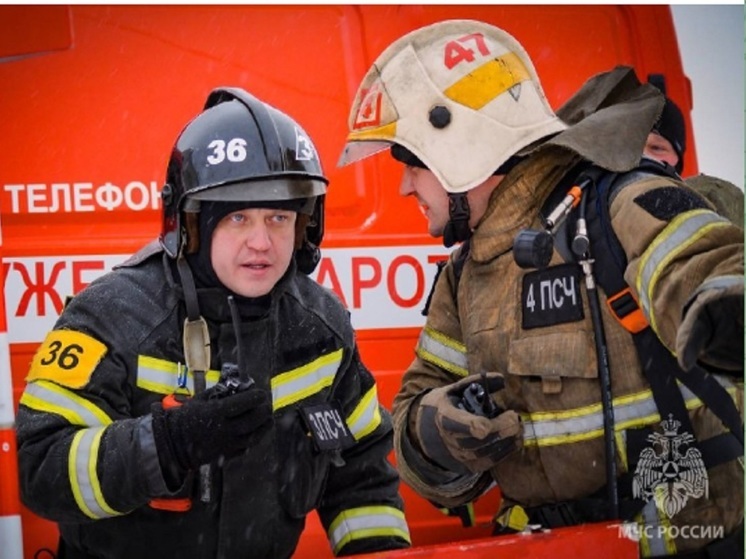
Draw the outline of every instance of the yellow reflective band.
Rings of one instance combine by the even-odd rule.
[[[331,524],[328,531],[328,537],[335,556],[350,541],[373,537],[400,537],[411,544],[409,530],[403,512],[393,507],[385,506],[371,506],[356,508],[342,511]]]
[[[332,385],[342,358],[344,350],[341,348],[333,352],[322,356],[307,364],[287,372],[281,373],[270,380],[273,397],[273,410],[277,410],[311,396]]]
[[[28,384],[21,398],[20,403],[36,411],[56,414],[67,420],[70,424],[83,426],[106,425],[112,423],[112,419],[100,408],[88,400],[52,382],[39,380]]]
[[[108,351],[105,345],[87,334],[70,330],[53,330],[48,335],[35,354],[26,381],[30,382],[41,379],[51,380],[60,385],[72,388],[82,388],[87,385],[93,372],[100,361]]]
[[[124,514],[109,507],[103,496],[96,471],[100,442],[105,428],[90,428],[80,430],[74,435],[68,457],[68,468],[72,493],[80,510],[89,518],[97,519]]]
[[[422,331],[415,352],[422,360],[433,364],[458,376],[464,377],[469,375],[465,345],[429,327],[425,327]]]
[[[655,497],[647,502],[641,512],[636,518],[641,527],[640,532],[640,540],[639,544],[642,557],[656,557],[667,556],[676,554],[676,547],[674,541],[671,537],[670,522],[658,507],[655,501],[661,496],[661,492],[666,490],[666,484],[660,484],[654,490],[656,494]],[[646,525],[651,528],[647,530],[643,529]]]
[[[164,395],[174,393],[178,388],[178,382],[179,364],[174,362],[143,355],[138,355],[137,386],[142,389]],[[205,376],[207,389],[215,385],[220,377],[220,372],[215,370],[208,370]],[[188,371],[186,380],[187,384],[186,389],[194,395],[194,376],[192,371]],[[180,365],[185,368],[185,363]]]
[[[105,429],[97,429],[90,448],[88,460],[88,475],[95,500],[101,509],[111,516],[122,514],[116,511],[107,504],[103,496],[97,472],[98,453],[100,446],[100,442]]]
[[[675,217],[652,242],[642,255],[635,284],[640,298],[640,306],[654,331],[658,331],[657,322],[652,303],[657,282],[667,271],[667,265],[690,246],[709,233],[712,229],[731,225],[728,220],[709,210],[694,210],[680,214]]]
[[[640,554],[643,557],[652,557],[651,543],[648,538],[647,531],[644,529],[645,525],[645,518],[649,512],[651,506],[655,506],[652,501],[648,501],[640,514],[636,515],[635,520],[640,528],[639,532],[640,534],[639,544]]]
[[[658,520],[659,524],[663,529],[661,530],[663,543],[665,547],[665,555],[676,555],[677,551],[674,539],[671,532],[671,525],[670,520],[664,509],[660,504],[665,500],[666,496],[664,492],[668,492],[668,488],[667,484],[659,484],[654,488],[655,494],[654,500],[656,503],[656,511],[658,515]]]
[[[528,71],[523,63],[517,55],[511,52],[484,64],[449,87],[444,91],[444,95],[452,100],[475,110],[480,109],[494,99],[517,84],[531,79]]]
[[[561,412],[544,412],[520,413],[524,426],[524,445],[541,447],[575,443],[601,437],[604,431],[602,407],[600,403]],[[613,402],[615,418],[615,431],[619,432],[632,428],[638,428],[659,423],[661,419],[651,391],[646,390],[638,393],[615,398]],[[678,383],[688,411],[704,406],[703,402],[684,386]],[[719,375],[714,375],[715,379],[723,385],[735,401],[737,389],[730,381]]]
[[[377,395],[377,388],[374,384],[369,391],[362,397],[360,401],[346,421],[349,429],[355,440],[359,440],[374,431],[381,424],[381,418]]]
[[[76,502],[80,510],[88,517],[94,519],[98,518],[88,507],[82,496],[78,479],[77,461],[78,449],[85,430],[81,430],[76,433],[72,441],[68,457],[68,469],[71,488]]]
[[[627,455],[626,432],[622,430],[615,430],[614,436],[617,450],[617,454],[621,461],[623,465],[623,471],[627,472],[629,471],[629,467]]]
[[[515,505],[510,507],[497,517],[496,523],[502,526],[521,533],[529,524],[529,518],[523,507],[519,505]]]
[[[347,137],[347,141],[363,141],[378,140],[393,141],[396,137],[397,125],[396,121],[385,125],[374,128],[370,128],[350,131]]]

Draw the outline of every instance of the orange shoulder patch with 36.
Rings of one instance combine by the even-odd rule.
[[[37,380],[49,380],[66,387],[77,389],[84,387],[89,381],[92,374],[98,364],[107,352],[107,348],[103,343],[84,333],[70,330],[52,330],[34,355],[26,381],[31,382]]]

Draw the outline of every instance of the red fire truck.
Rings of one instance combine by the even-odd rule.
[[[0,312],[0,556],[11,559],[53,558],[57,544],[56,525],[24,509],[18,498],[14,419],[29,363],[36,348],[61,312],[65,300],[159,234],[161,190],[169,151],[182,125],[199,112],[208,92],[218,86],[240,86],[294,116],[314,139],[331,182],[327,198],[326,231],[321,261],[314,274],[316,280],[338,293],[350,310],[364,360],[377,377],[381,402],[390,407],[424,321],[421,313],[438,261],[446,257],[446,249],[427,235],[415,204],[407,204],[397,194],[400,170],[387,158],[375,158],[340,169],[335,166],[345,140],[348,110],[360,80],[378,54],[395,39],[415,28],[447,18],[479,19],[500,26],[518,38],[531,55],[552,105],[557,108],[592,75],[621,64],[634,66],[643,81],[650,74],[664,75],[669,96],[683,109],[688,125],[686,168],[691,174],[697,171],[696,147],[689,118],[692,102],[689,79],[683,73],[670,7],[637,5],[426,5],[328,5],[145,5],[0,6],[0,55],[1,111],[0,221],[3,292]],[[489,521],[500,499],[497,488],[477,503],[476,527],[466,528],[402,486],[414,548],[387,557],[592,557],[602,551],[607,559],[638,556],[636,543],[619,525],[603,524],[491,539]],[[311,516],[296,557],[331,557],[326,537],[316,517]]]

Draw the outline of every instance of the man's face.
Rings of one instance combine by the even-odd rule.
[[[430,170],[417,167],[405,166],[399,192],[403,196],[413,196],[417,199],[421,211],[428,221],[428,232],[432,237],[442,237],[446,225],[449,220],[449,201],[447,192],[436,177]]]
[[[649,157],[668,163],[671,167],[676,167],[679,161],[679,158],[671,143],[666,138],[655,132],[651,132],[648,136],[646,144],[643,153]]]
[[[292,211],[273,209],[250,208],[231,213],[224,217],[216,226],[212,236],[211,249],[211,260],[215,273],[222,284],[235,293],[244,297],[255,298],[269,293],[289,267],[294,251],[295,225],[297,214]]]

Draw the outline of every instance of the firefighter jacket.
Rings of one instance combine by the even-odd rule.
[[[596,155],[597,138],[604,138],[603,115],[599,114],[593,142],[570,126],[574,139],[568,140],[563,132],[537,150],[505,176],[492,195],[485,215],[474,230],[466,256],[463,245],[453,253],[435,284],[425,326],[418,341],[415,360],[405,374],[393,407],[397,463],[403,480],[423,496],[445,507],[456,507],[475,500],[495,481],[502,492],[504,508],[516,504],[528,508],[589,498],[606,487],[601,391],[588,297],[577,264],[568,262],[555,250],[547,270],[524,270],[515,263],[512,250],[515,236],[521,229],[542,227],[539,214],[547,197],[580,160],[615,159],[621,169],[638,161],[649,125],[644,122],[629,134],[638,135],[632,157],[621,151]],[[710,282],[725,281],[743,287],[743,231],[709,209],[678,206],[677,188],[688,199],[693,194],[677,180],[647,175],[620,190],[610,204],[611,224],[628,258],[625,277],[660,340],[673,349],[683,309],[691,293]],[[492,395],[500,408],[518,411],[524,427],[521,447],[483,474],[457,474],[444,470],[424,455],[415,436],[414,409],[426,391],[484,371],[503,373],[506,387]],[[689,493],[684,507],[671,517],[650,500],[641,511],[641,554],[654,557],[701,547],[710,540],[730,533],[743,517],[743,468],[736,459],[698,473],[708,489]],[[599,290],[610,368],[619,473],[633,474],[625,447],[630,434],[639,429],[658,427],[662,422],[630,334],[608,311],[605,294]],[[703,442],[724,431],[722,423],[686,387],[680,387],[698,440]],[[741,374],[716,376],[743,413]],[[683,531],[657,530],[658,526],[712,527],[700,531],[701,538],[679,537]],[[621,117],[633,109],[610,108]],[[665,433],[676,433],[677,426],[665,424]],[[637,113],[630,113],[620,131],[632,121]],[[657,111],[642,107],[653,121]],[[585,119],[588,134],[595,128]]]
[[[276,558],[292,556],[309,513],[316,508],[335,554],[408,547],[409,537],[398,489],[398,475],[386,458],[391,450],[390,414],[378,403],[375,380],[360,360],[347,312],[333,294],[292,267],[271,293],[271,302],[258,310],[240,305],[240,343],[249,373],[258,387],[272,393],[273,423],[254,446],[238,457],[212,464],[211,500],[203,503],[196,474],[188,512],[157,511],[148,504],[154,498],[172,497],[160,469],[152,432],[151,404],[174,392],[184,356],[181,335],[186,313],[169,260],[157,249],[135,255],[132,261],[93,282],[70,302],[34,357],[17,419],[22,501],[35,513],[57,522],[65,542],[91,557]],[[237,343],[225,291],[198,290],[200,309],[207,322],[212,353],[206,386],[215,385],[223,362],[236,363]],[[341,430],[343,420],[350,438],[343,450],[315,447]],[[308,410],[318,412],[316,434],[303,420]],[[192,388],[193,378],[189,373],[186,387]]]

